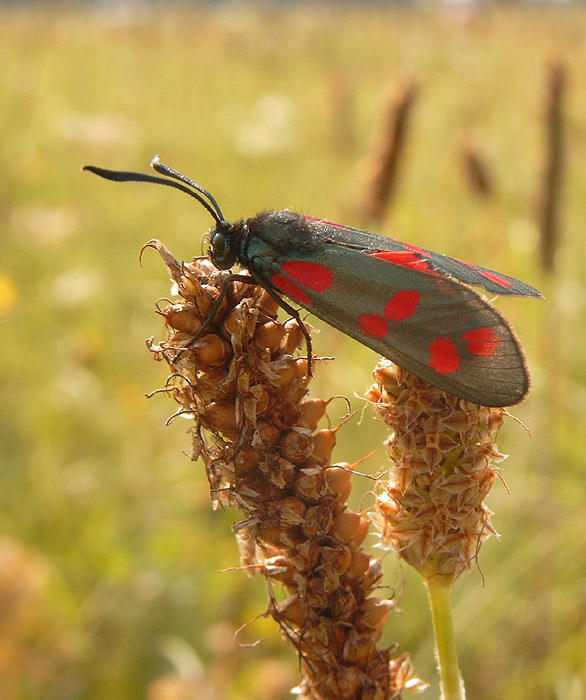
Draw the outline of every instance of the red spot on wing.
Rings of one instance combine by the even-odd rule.
[[[339,228],[346,228],[345,226],[328,220],[317,217],[307,216],[304,215],[303,218],[309,221],[326,224],[327,225]]]
[[[425,257],[429,257],[429,252],[417,246],[409,244],[404,243],[403,245],[410,250],[416,252]]]
[[[333,273],[331,269],[323,265],[309,261],[288,261],[283,264],[282,268],[285,273],[304,286],[317,292],[324,292],[333,284]]]
[[[468,331],[461,336],[467,342],[467,350],[474,355],[488,357],[495,355],[498,349],[502,345],[502,341],[491,328],[482,327]]]
[[[506,277],[496,272],[490,271],[480,267],[480,266],[474,264],[458,258],[455,259],[469,267],[473,269],[486,278],[494,282],[499,285],[503,286],[510,289],[513,285],[512,281]]]
[[[420,294],[415,290],[403,290],[394,294],[385,306],[384,317],[392,321],[402,321],[412,316],[418,308],[420,301]]]
[[[481,269],[480,268],[480,273],[485,277],[494,282],[508,288],[512,287],[512,281],[504,277],[497,273]]]
[[[430,359],[428,363],[429,367],[441,374],[446,375],[458,370],[460,366],[460,360],[457,349],[453,341],[448,338],[443,337],[439,337],[429,345]]]
[[[271,278],[271,283],[275,285],[278,289],[293,299],[306,306],[312,306],[311,300],[306,293],[297,283],[281,274],[274,274]]]
[[[429,274],[438,275],[439,273],[431,268],[427,260],[421,258],[419,252],[405,251],[381,251],[369,254],[372,256],[394,264],[413,269]]]
[[[359,317],[358,322],[361,332],[369,336],[384,339],[388,333],[389,327],[389,321],[398,322],[407,319],[417,310],[420,300],[420,294],[414,290],[402,290],[393,295],[385,306],[384,313],[384,317],[378,314],[363,314]]]
[[[360,326],[360,330],[365,334],[372,337],[376,337],[382,339],[386,337],[388,329],[388,321],[380,316],[375,314],[362,314],[358,320]]]

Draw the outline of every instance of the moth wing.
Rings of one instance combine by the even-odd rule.
[[[453,394],[484,405],[504,406],[520,402],[529,389],[529,378],[522,349],[510,325],[492,305],[472,289],[445,276],[395,264],[374,255],[337,245],[326,245],[315,255],[292,254],[270,264],[264,263],[255,268],[264,282],[289,296],[318,317],[406,369]]]
[[[319,227],[321,234],[336,244],[371,254],[389,252],[388,260],[393,262],[393,257],[400,264],[425,267],[444,274],[464,283],[480,287],[493,294],[504,295],[527,296],[541,298],[541,293],[529,284],[494,270],[405,243],[396,239],[350,227],[341,226],[330,222],[311,219],[314,225]]]

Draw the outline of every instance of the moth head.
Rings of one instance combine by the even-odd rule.
[[[210,240],[209,255],[214,265],[219,269],[223,270],[228,269],[233,266],[237,259],[236,247],[233,243],[233,237],[234,227],[230,222],[224,221],[220,221],[213,230],[210,231]]]

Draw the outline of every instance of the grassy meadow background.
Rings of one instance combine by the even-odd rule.
[[[419,87],[396,198],[384,225],[375,228],[415,244],[453,254],[520,277],[544,290],[548,301],[498,300],[524,342],[533,377],[533,393],[511,412],[529,428],[509,419],[499,438],[508,490],[497,481],[488,502],[501,536],[485,543],[477,567],[459,581],[454,592],[455,619],[467,696],[476,700],[583,700],[586,696],[586,317],[586,8],[424,9],[416,11],[345,6],[275,8],[228,4],[218,9],[170,4],[150,8],[140,5],[0,7],[0,699],[5,700],[221,700],[286,698],[297,677],[297,661],[270,620],[261,619],[238,634],[238,642],[264,641],[252,649],[239,646],[234,632],[266,608],[263,581],[238,572],[218,572],[239,563],[231,528],[236,512],[210,512],[204,468],[189,461],[189,423],[181,419],[164,426],[175,406],[160,394],[147,401],[144,394],[163,385],[166,370],[146,350],[145,337],[160,337],[162,321],[154,312],[156,299],[170,295],[166,271],[157,256],[147,250],[140,270],[137,257],[142,243],[157,236],[181,259],[201,254],[201,236],[212,223],[202,207],[163,188],[107,183],[79,170],[84,163],[145,171],[154,153],[211,189],[229,219],[285,207],[356,225],[366,224],[359,213],[365,185],[365,158],[380,126],[384,101],[407,80]],[[536,204],[544,157],[543,109],[547,68],[552,60],[562,60],[568,75],[565,115],[566,157],[561,237],[554,275],[546,277],[540,267]],[[418,578],[388,556],[385,581],[400,599],[401,612],[390,616],[384,640],[412,653],[417,674],[432,683],[424,698],[438,697],[426,593]],[[311,392],[317,396],[348,395],[357,411],[377,358],[373,353],[316,321],[315,351],[337,360],[320,368]],[[374,474],[385,464],[384,431],[367,409],[340,430],[334,461],[353,461],[378,450],[361,468]],[[483,198],[473,194],[462,167],[462,147],[474,145],[492,176],[493,195]],[[370,504],[371,481],[354,480],[354,507]],[[341,400],[330,409],[334,423],[346,410]]]

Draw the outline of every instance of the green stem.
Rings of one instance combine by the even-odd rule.
[[[442,694],[442,700],[465,700],[465,692],[459,669],[450,601],[451,587],[453,580],[450,576],[432,576],[425,580],[428,593],[431,611]]]

